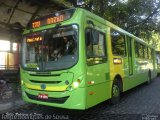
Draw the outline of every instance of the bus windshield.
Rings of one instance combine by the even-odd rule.
[[[38,32],[28,34],[23,38],[22,53],[22,64],[23,68],[29,70],[40,71],[57,70],[66,69],[76,64],[77,60],[78,52],[77,46],[78,40],[78,26],[76,25],[69,25],[71,26],[66,26],[56,27],[52,29],[45,30]]]

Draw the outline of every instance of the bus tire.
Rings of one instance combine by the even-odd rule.
[[[115,104],[119,103],[120,99],[120,95],[121,91],[120,88],[120,84],[118,80],[114,80],[113,82],[111,95],[112,95],[110,102],[110,103],[114,105]]]

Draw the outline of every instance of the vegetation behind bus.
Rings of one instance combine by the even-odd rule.
[[[144,39],[145,41],[153,46],[157,49],[157,48],[160,49],[159,45],[159,39],[158,39],[154,36],[160,37],[160,26],[159,15],[160,5],[160,1],[154,0],[150,1],[142,0],[119,0],[115,1],[107,0],[101,0],[101,2],[99,2],[99,0],[89,0],[84,0],[78,1],[72,0],[68,1],[73,5],[76,6],[86,9],[102,17],[128,31],[131,33],[133,33],[137,36]]]

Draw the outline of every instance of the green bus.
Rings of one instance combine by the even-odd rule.
[[[156,51],[156,55],[157,63],[157,74],[159,77],[160,73],[160,51]]]
[[[110,99],[111,103],[116,104],[120,98],[120,93],[124,92],[142,83],[147,82],[149,83],[156,75],[156,54],[154,49],[148,45],[142,40],[104,19],[88,11],[81,8],[73,8],[56,12],[52,14],[34,20],[27,29],[23,32],[22,49],[22,57],[20,73],[21,73],[22,96],[25,101],[32,103],[63,108],[72,109],[87,109],[97,104]]]

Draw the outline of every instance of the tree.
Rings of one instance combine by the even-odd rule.
[[[152,37],[150,39],[150,43],[148,44],[151,44],[155,49],[156,47],[156,50],[160,51],[160,34],[156,34],[155,32],[152,32]]]
[[[135,35],[144,39],[145,39],[149,44],[152,37],[153,32],[154,30],[154,34],[160,34],[160,1],[158,0],[100,0],[102,1],[96,0],[76,0],[78,1],[73,0],[69,0],[69,2],[73,2],[74,4],[72,5],[84,8],[96,14],[113,23]]]

